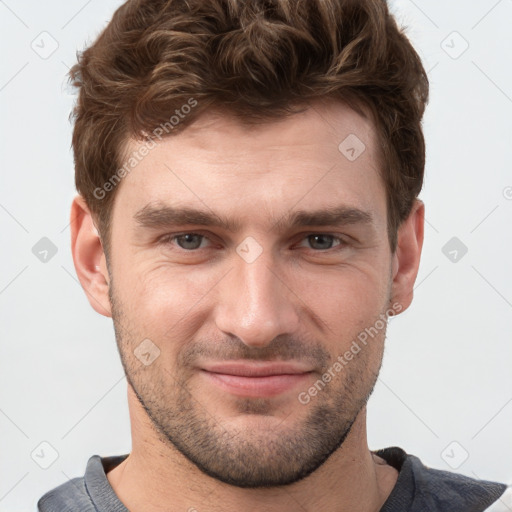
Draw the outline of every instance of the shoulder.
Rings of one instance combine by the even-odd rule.
[[[416,456],[408,454],[400,448],[393,447],[375,452],[400,471],[397,483],[390,497],[404,500],[406,495],[411,506],[410,510],[448,511],[481,512],[485,511],[502,496],[508,486],[504,484],[483,480],[479,480],[460,474],[428,467]]]
[[[94,506],[86,490],[84,477],[79,477],[64,483],[43,495],[38,501],[37,506],[39,512],[66,512],[78,509],[85,512],[95,512]]]
[[[506,485],[500,483],[483,480],[479,480],[459,474],[427,467],[416,457],[409,454],[409,458],[419,492],[418,499],[429,506],[437,506],[441,510],[454,510],[454,505],[467,512],[480,512],[485,510],[500,498],[506,489]]]
[[[128,455],[118,456],[102,457],[95,455],[89,458],[84,476],[72,479],[51,490],[41,497],[37,504],[38,512],[70,512],[80,510],[80,512],[96,512],[100,510],[107,510],[126,511],[115,495],[107,480],[106,473],[122,462]]]
[[[512,511],[512,486],[508,486],[504,493],[490,508],[485,511],[487,512],[508,512]]]

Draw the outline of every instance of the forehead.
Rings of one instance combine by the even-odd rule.
[[[137,211],[149,203],[171,203],[175,206],[192,205],[206,207],[226,213],[243,210],[254,219],[270,211],[276,216],[299,202],[301,207],[337,206],[341,204],[368,210],[385,206],[376,131],[371,119],[338,101],[313,102],[301,112],[276,120],[249,125],[235,117],[219,110],[207,110],[182,131],[157,141],[123,179],[116,196],[116,209]],[[141,152],[144,142],[129,139],[124,152],[124,162]],[[257,204],[261,208],[251,209],[251,204]]]
[[[378,155],[373,153],[378,147],[375,127],[369,111],[362,106],[356,106],[357,111],[343,102],[330,99],[312,101],[304,105],[299,112],[275,119],[259,120],[249,120],[245,123],[243,118],[232,115],[229,111],[217,108],[212,108],[202,113],[197,120],[185,128],[177,137],[172,136],[167,139],[171,144],[171,139],[176,138],[182,143],[193,145],[204,151],[211,151],[222,157],[239,156],[240,149],[255,149],[262,150],[286,148],[288,154],[292,150],[307,152],[321,146],[332,155],[339,156],[339,145],[350,135],[357,137],[365,146],[372,159],[377,159]],[[137,142],[130,140],[127,148],[132,150],[137,147]],[[240,142],[242,146],[234,145],[234,140]]]

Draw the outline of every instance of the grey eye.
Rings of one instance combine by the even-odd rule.
[[[323,234],[317,234],[313,235],[309,235],[307,238],[312,248],[317,249],[324,250],[329,249],[333,247],[333,242],[335,237],[331,235]]]
[[[179,246],[184,249],[191,250],[199,248],[204,237],[205,236],[197,234],[191,233],[180,235],[175,237],[175,238]]]

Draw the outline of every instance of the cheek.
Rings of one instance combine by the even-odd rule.
[[[212,312],[223,299],[222,292],[231,294],[241,292],[221,284],[223,277],[229,275],[230,265],[173,265],[164,260],[147,262],[141,257],[140,261],[134,260],[118,266],[120,277],[115,279],[125,310],[139,335],[167,342],[172,338],[179,346],[194,338],[201,327],[212,323]],[[382,264],[373,257],[366,259],[361,258],[357,263],[336,266],[304,265],[281,267],[278,273],[291,291],[286,297],[305,318],[312,312],[318,317],[325,330],[326,340],[333,337],[333,333],[339,334],[343,340],[358,333],[373,323],[386,305],[388,281],[389,277]],[[225,296],[226,300],[232,301],[232,296]]]
[[[358,267],[352,266],[346,266],[321,270],[308,274],[304,271],[300,275],[300,281],[296,281],[297,294],[323,319],[330,324],[346,323],[348,319],[350,324],[358,323],[375,314],[379,314],[381,308],[387,304],[387,292],[389,285],[388,275],[381,269],[367,265]]]
[[[354,341],[383,340],[385,329],[381,319],[376,333],[371,329],[372,337],[368,332],[387,308],[389,284],[388,275],[381,270],[374,268],[360,268],[349,267],[330,272],[324,272],[306,279],[302,276],[303,282],[302,291],[297,293],[307,305],[321,320],[326,348],[334,358],[345,353]],[[372,353],[377,357],[382,348],[382,343],[372,343]],[[366,351],[366,358],[370,354]]]
[[[193,335],[202,321],[204,321],[206,299],[208,292],[212,289],[222,276],[222,272],[206,267],[202,270],[191,267],[174,267],[166,263],[153,262],[150,266],[141,265],[138,271],[132,271],[133,278],[126,281],[124,291],[129,298],[127,303],[138,332],[153,336],[157,339],[166,341],[171,338],[184,342]]]

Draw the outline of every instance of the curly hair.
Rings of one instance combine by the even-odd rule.
[[[83,196],[97,223],[105,251],[108,257],[111,211],[117,187],[104,185],[126,173],[119,171],[126,156],[125,147],[130,138],[143,139],[158,126],[167,126],[165,137],[178,133],[208,108],[220,107],[249,124],[291,115],[316,99],[333,98],[370,113],[379,140],[380,170],[386,188],[388,233],[391,250],[396,250],[398,227],[407,217],[422,187],[425,161],[425,145],[421,123],[429,92],[428,78],[419,56],[389,10],[384,0],[129,0],[114,13],[110,22],[91,46],[77,54],[77,62],[70,71],[70,81],[78,90],[78,98],[72,113],[74,124],[72,143],[74,154],[76,189]]]

